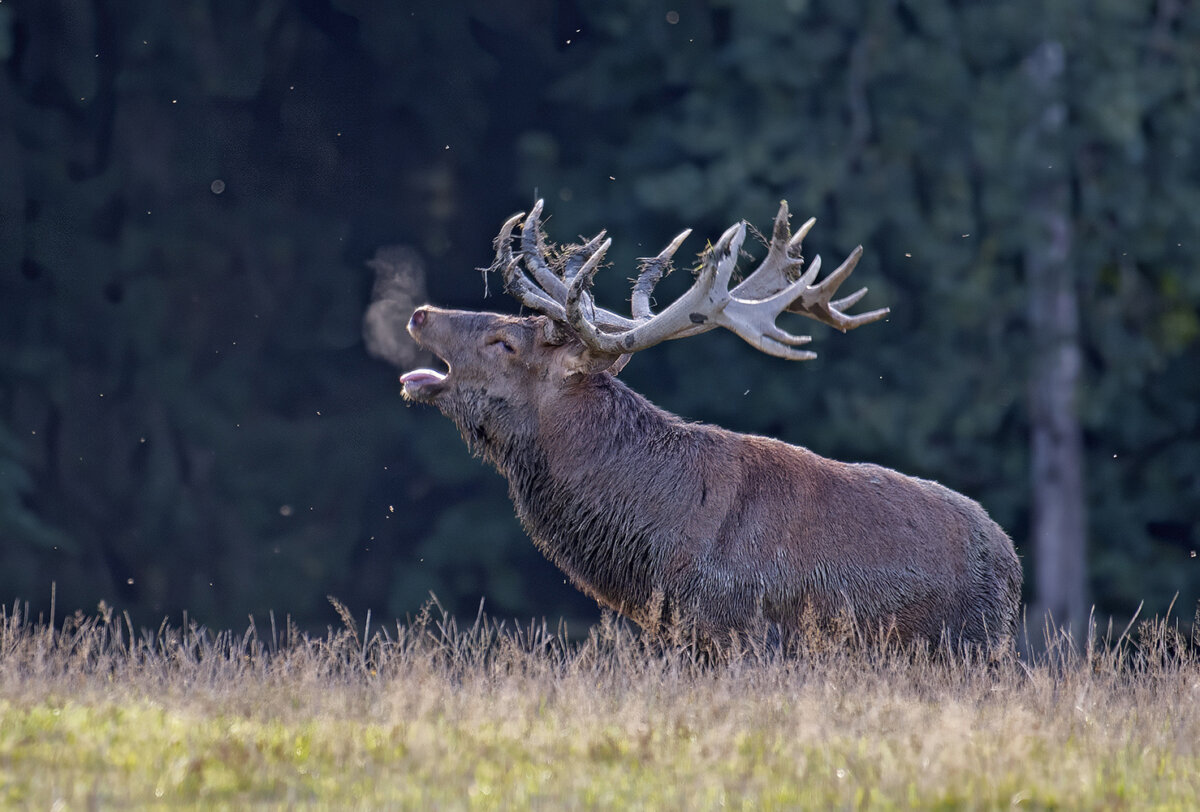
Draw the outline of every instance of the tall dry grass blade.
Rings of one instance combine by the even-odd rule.
[[[1130,631],[1133,627],[1144,606],[1144,599],[1139,604],[1126,626],[1117,640],[1115,648],[1120,650],[1127,639]]]
[[[355,622],[349,610],[345,605],[332,595],[327,595],[327,599],[333,607],[342,621],[346,631],[353,639],[356,646],[360,645],[360,642]]]

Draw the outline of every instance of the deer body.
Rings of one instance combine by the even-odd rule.
[[[719,643],[731,633],[797,629],[806,610],[828,620],[846,612],[868,633],[892,627],[902,640],[949,638],[991,647],[1007,645],[1016,629],[1022,569],[1009,539],[976,502],[934,482],[908,477],[877,465],[840,463],[779,441],[688,422],[658,408],[615,378],[625,351],[640,348],[626,339],[653,318],[623,324],[606,311],[580,330],[571,317],[581,315],[579,278],[560,270],[566,292],[559,311],[539,301],[551,314],[523,317],[419,307],[407,327],[418,343],[448,362],[448,374],[421,369],[402,376],[406,398],[435,405],[454,421],[470,447],[504,474],[519,518],[539,549],[592,598],[648,628],[672,617],[690,624],[700,638]],[[762,340],[764,350],[786,357],[809,358],[793,348],[804,339],[779,331]],[[674,331],[685,335],[708,328],[692,301]],[[844,316],[825,293],[828,318],[864,319]],[[786,207],[777,222],[771,257],[779,253],[780,219],[786,224]],[[728,261],[720,242],[709,253],[715,263]],[[588,342],[588,327],[604,336],[604,342]],[[507,234],[503,232],[497,248],[502,260]],[[757,318],[737,316],[739,327]]]

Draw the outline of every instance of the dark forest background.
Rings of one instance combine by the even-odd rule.
[[[415,612],[432,590],[451,611],[557,618],[590,623],[598,612],[541,559],[516,523],[500,476],[471,457],[449,423],[432,409],[404,407],[395,370],[366,353],[360,327],[375,276],[366,263],[381,246],[407,246],[420,261],[430,302],[459,308],[513,310],[493,279],[490,299],[480,274],[501,221],[545,196],[551,236],[563,242],[607,227],[615,242],[598,296],[621,311],[635,262],[690,225],[694,252],[740,217],[765,230],[783,197],[798,220],[819,217],[805,248],[836,263],[860,242],[867,251],[854,277],[892,317],[845,336],[808,322],[820,359],[798,365],[763,356],[727,333],[648,350],[621,373],[637,390],[686,417],[781,438],[842,459],[875,461],[940,481],[979,500],[1013,536],[1026,564],[1026,599],[1071,620],[1095,603],[1102,615],[1165,610],[1176,593],[1186,621],[1200,594],[1200,13],[1186,0],[744,0],[720,2],[424,2],[180,0],[3,0],[0,16],[0,595],[46,609],[55,583],[59,613],[107,602],[147,625],[180,613],[221,628],[273,611],[313,628],[333,619],[326,594],[380,620]],[[677,273],[658,300],[688,282]]]

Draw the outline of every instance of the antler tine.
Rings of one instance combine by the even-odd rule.
[[[782,200],[773,224],[772,235],[767,256],[757,270],[761,271],[765,268],[763,275],[767,276],[776,273],[785,273],[785,268],[789,261],[789,255],[792,244],[789,221],[790,217],[789,207],[786,200]]]
[[[730,292],[733,296],[745,299],[761,299],[771,295],[784,287],[794,278],[800,262],[798,258],[800,243],[816,221],[812,218],[804,224],[794,237],[790,234],[788,201],[782,200],[774,222],[768,252],[762,263]]]
[[[611,239],[605,239],[585,262],[573,279],[568,289],[566,301],[566,314],[568,323],[573,327],[587,346],[606,352],[619,354],[623,351],[616,347],[609,348],[613,336],[599,332],[594,323],[588,319],[583,311],[583,302],[591,303],[591,299],[587,292],[591,285],[595,274],[605,253],[611,245]]]
[[[732,277],[740,251],[745,239],[747,223],[743,220],[729,227],[708,253],[708,258],[717,257],[716,280],[720,285],[725,298],[729,297],[728,283]]]
[[[564,263],[562,276],[565,284],[569,286],[587,261],[594,253],[605,237],[607,230],[601,230],[598,234],[579,247],[571,251]]]
[[[815,217],[810,217],[791,238],[787,247],[789,255],[795,255],[798,257],[801,244],[803,240],[814,226],[817,221]]]
[[[565,312],[560,304],[554,301],[526,277],[520,268],[521,255],[514,255],[512,249],[512,233],[517,224],[525,217],[525,213],[519,212],[505,221],[493,243],[496,253],[495,261],[488,271],[499,271],[502,275],[506,290],[525,306],[561,320],[565,318]]]
[[[602,230],[595,237],[571,251],[563,263],[562,275],[568,299],[570,295],[570,287],[585,269],[590,276],[594,275],[604,254],[612,240],[605,240],[606,231]],[[584,288],[579,293],[581,308],[586,311],[595,324],[610,330],[624,330],[636,325],[635,321],[595,305],[590,289]]]
[[[837,328],[843,332],[856,328],[863,325],[877,321],[886,317],[890,312],[890,308],[883,308],[861,314],[852,315],[848,315],[841,313],[835,308],[831,306],[831,310],[834,316],[838,321]]]
[[[549,266],[545,256],[545,244],[540,222],[544,201],[538,199],[526,218],[521,228],[521,241],[522,253],[526,265],[532,273],[537,284],[553,299],[561,304],[565,302],[567,287]]]
[[[693,229],[686,229],[674,238],[656,257],[643,260],[642,268],[632,292],[631,307],[634,319],[639,321],[651,318],[653,314],[650,308],[650,300],[653,290],[661,279],[671,271],[671,258],[691,233]]]
[[[831,308],[837,310],[843,310],[854,305],[865,296],[868,291],[868,287],[863,287],[847,296],[829,303]]]
[[[496,259],[490,270],[505,267],[512,258],[511,240],[513,227],[525,216],[523,212],[518,212],[505,221],[493,242],[493,246],[496,253]]]
[[[511,259],[503,269],[503,274],[506,290],[525,306],[549,316],[557,320],[565,320],[565,312],[561,304],[553,300],[527,278],[520,267],[520,256]]]
[[[842,309],[858,302],[867,292],[866,287],[837,301],[831,301],[832,296],[857,265],[863,253],[862,246],[858,246],[842,264],[817,285],[806,284],[799,294],[787,308],[791,312],[799,313],[844,331],[882,319],[891,311],[888,307],[862,314],[850,315],[843,313]],[[811,275],[806,273],[804,277],[787,290],[798,287],[799,282],[812,282],[806,278]],[[820,257],[816,257],[812,265],[817,265]]]

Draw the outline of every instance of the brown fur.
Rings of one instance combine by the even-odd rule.
[[[656,407],[603,369],[615,359],[598,358],[542,316],[521,317],[420,308],[408,328],[419,343],[450,363],[450,375],[438,385],[405,392],[412,399],[432,403],[455,421],[468,445],[507,477],[517,514],[539,549],[591,597],[643,625],[654,627],[665,613],[687,620],[702,639],[718,641],[733,631],[755,633],[764,628],[795,630],[807,608],[829,620],[846,611],[868,632],[893,626],[901,640],[954,640],[993,647],[1009,645],[1017,624],[1022,569],[1009,538],[977,503],[934,482],[909,477],[876,465],[840,463],[779,441],[685,421]]]

